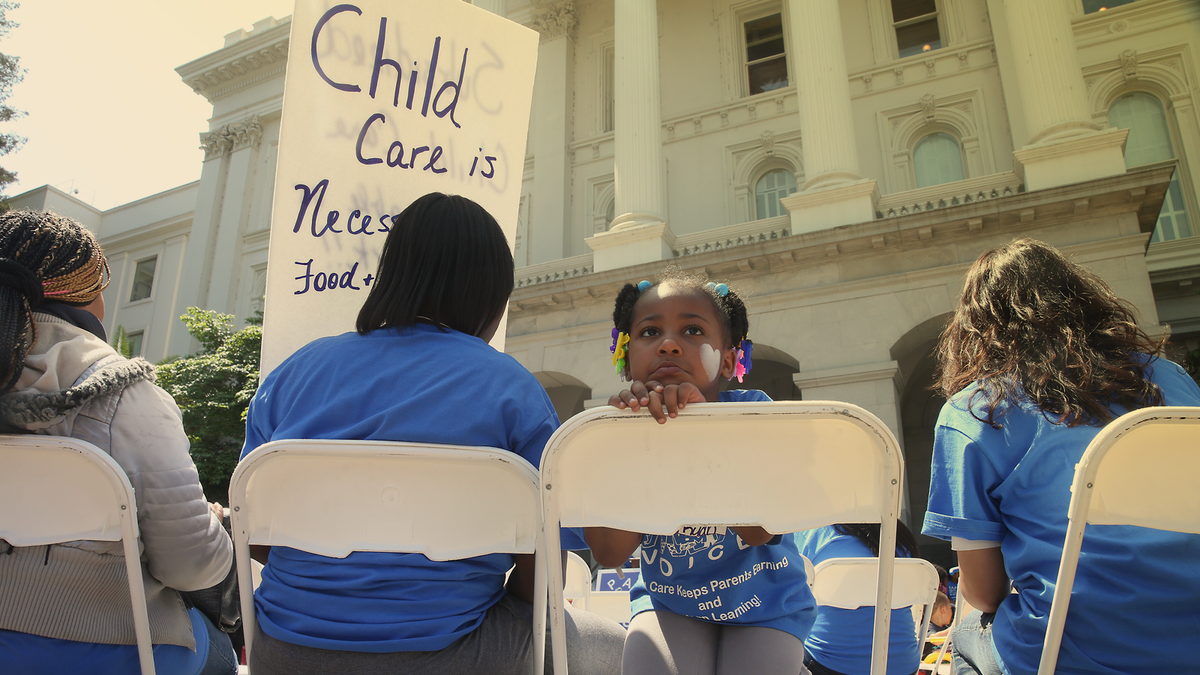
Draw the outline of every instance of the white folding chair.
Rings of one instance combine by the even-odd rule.
[[[570,527],[607,526],[640,533],[669,535],[683,525],[759,525],[771,532],[788,533],[840,522],[883,522],[877,606],[890,607],[893,562],[903,460],[894,436],[880,420],[859,407],[835,402],[696,403],[665,424],[656,424],[648,415],[601,406],[570,418],[551,438],[542,459],[541,476],[548,548],[558,546],[558,523]],[[562,600],[554,593],[561,571],[550,566],[551,629],[556,674],[566,674]],[[872,675],[884,675],[890,612],[876,612]],[[717,478],[722,486],[745,485],[745,490],[710,490]]]
[[[541,673],[544,665],[546,582],[545,559],[541,547],[541,517],[537,469],[515,453],[489,448],[374,441],[292,440],[265,443],[243,459],[232,475],[230,487],[231,522],[241,588],[252,588],[249,547],[253,544],[289,547],[339,559],[354,551],[415,552],[437,561],[461,559],[491,553],[536,554],[534,610],[534,673]],[[251,652],[256,620],[252,593],[241,593],[242,615],[247,655]],[[555,555],[554,569],[558,570],[558,588],[562,589],[561,570]]]
[[[80,540],[122,541],[140,663],[142,675],[153,675],[155,671],[138,542],[139,531],[133,489],[125,473],[112,457],[92,444],[72,438],[37,435],[3,435],[0,440],[0,537],[14,546],[36,546]]]
[[[1200,474],[1200,407],[1148,407],[1128,413],[1111,422],[1095,436],[1076,467],[1068,513],[1068,526],[1038,671],[1040,675],[1052,675],[1055,670],[1086,524],[1131,525],[1200,535],[1200,492],[1197,488],[1197,478]]]
[[[934,663],[925,663],[923,659],[919,667],[918,671],[928,670],[934,673],[940,673],[944,660],[945,655],[948,651],[951,645],[953,633],[953,629],[958,626],[965,613],[964,608],[965,602],[960,588],[956,596],[954,614],[949,631],[945,637],[941,646],[937,653]],[[922,650],[924,647],[924,642],[922,641]]]
[[[573,606],[588,611],[591,592],[591,569],[585,560],[576,553],[568,551],[567,556],[567,568],[565,588],[563,592],[565,600],[571,600]]]
[[[813,593],[818,605],[847,609],[856,609],[867,606],[875,606],[877,598],[877,584],[879,565],[878,558],[830,558],[816,566],[813,584]],[[924,604],[924,609],[919,623],[918,644],[923,646],[937,595],[939,580],[938,573],[932,564],[922,559],[903,558],[894,560],[894,567],[891,608],[896,609]]]

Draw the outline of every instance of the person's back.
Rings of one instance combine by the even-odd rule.
[[[179,592],[203,589],[224,580],[232,565],[232,546],[213,507],[205,502],[179,412],[169,394],[153,384],[153,367],[143,360],[126,360],[104,341],[102,289],[107,285],[107,264],[93,236],[78,222],[49,213],[18,211],[0,216],[0,345],[7,367],[0,370],[0,431],[74,437],[91,443],[117,461],[135,489],[143,578],[157,671],[166,675],[237,671],[230,640],[197,611],[186,609]],[[82,673],[124,672],[137,667],[138,660],[122,542],[77,541],[45,546],[15,547],[0,541],[0,663],[5,673],[63,672]]]
[[[497,330],[513,286],[513,260],[503,233],[492,216],[467,198],[431,193],[416,200],[394,219],[353,332],[317,340],[296,351],[265,378],[249,408],[243,458],[268,441],[287,439],[333,439],[394,441],[492,447],[517,453],[535,466],[559,421],[546,392],[523,366],[487,344]],[[525,673],[532,663],[532,555],[493,554],[452,561],[432,561],[418,553],[353,552],[344,558],[326,557],[278,546],[270,551],[255,598],[258,623],[250,654],[250,670],[261,675],[338,672],[483,673]],[[572,672],[613,674],[618,669],[624,634],[616,623],[582,612],[568,611],[568,655]],[[563,544],[585,547],[577,537],[567,536]]]
[[[806,666],[813,675],[867,675],[870,671],[874,631],[874,607],[846,609],[818,605],[816,620],[805,642]],[[815,566],[831,558],[877,558],[879,524],[827,526],[795,534],[800,550]],[[917,668],[919,657],[917,637],[910,607],[892,611],[888,648],[887,675],[911,675]],[[898,525],[897,558],[912,558],[916,553],[916,542],[902,521]],[[872,549],[865,540],[870,540],[877,549]]]
[[[982,422],[964,406],[975,389],[968,389],[947,402],[937,426],[948,439],[939,445],[943,464],[961,461],[993,503],[1004,526],[981,533],[996,537],[1017,593],[1005,599],[998,607],[992,629],[997,653],[1013,673],[1036,673],[1065,537],[1075,465],[1101,427],[1090,425],[1070,427],[1053,424],[1031,403],[1005,408],[1002,430]],[[1138,527],[1091,525],[1086,529],[1059,658],[1059,671],[1113,674],[1183,672],[1194,666],[1194,657],[1178,647],[1200,633],[1200,580],[1193,569],[1200,558],[1200,536]],[[1149,379],[1162,388],[1164,406],[1200,406],[1200,387],[1174,363],[1156,358],[1148,367]],[[935,482],[925,529],[926,534],[957,532],[961,525],[943,517],[946,501],[954,497]],[[1128,411],[1122,406],[1112,406],[1113,417]],[[989,448],[986,457],[970,448]]]
[[[247,452],[271,440],[301,438],[322,439],[396,440],[509,449],[537,466],[546,441],[558,423],[546,392],[517,362],[476,337],[419,322],[411,327],[378,329],[365,335],[353,333],[318,340],[297,351],[266,378],[248,416]],[[504,554],[433,563],[420,554],[354,552],[341,560],[278,547],[273,548],[256,601],[264,630],[275,637],[321,648],[372,651],[429,651],[441,649],[477,627],[485,612],[504,592],[504,574],[512,566],[512,556]]]
[[[1150,405],[1200,406],[1200,388],[1177,364],[1151,356],[1162,346],[1140,330],[1133,315],[1101,280],[1041,241],[1019,240],[984,254],[969,270],[959,306],[939,344],[940,389],[947,398],[936,427],[929,503],[923,533],[950,540],[960,559],[960,593],[976,608],[954,632],[957,672],[1036,673],[1063,546],[1074,466],[1102,426],[1126,411]],[[1200,536],[1124,526],[1087,527],[1057,668],[1060,673],[1130,674],[1196,671],[1190,643],[1200,631],[1200,578],[1191,571],[1200,555]]]

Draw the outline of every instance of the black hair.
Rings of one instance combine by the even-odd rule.
[[[880,523],[843,523],[833,526],[839,533],[855,537],[870,549],[873,555],[878,556],[880,543]],[[913,558],[919,557],[919,546],[910,529],[901,521],[897,520],[896,539],[897,547]]]
[[[666,283],[698,290],[711,300],[718,316],[722,320],[729,342],[728,347],[737,348],[748,335],[749,326],[747,309],[740,295],[731,287],[723,297],[713,288],[708,288],[708,278],[697,274],[683,271],[676,267],[671,266],[660,272],[652,286],[659,286]],[[634,309],[643,292],[635,284],[626,284],[617,295],[613,315],[613,322],[618,331],[627,333],[631,331]]]
[[[44,301],[62,302],[74,306],[84,306],[95,300],[108,284],[109,275],[107,262],[93,234],[77,221],[53,213],[31,210],[18,210],[0,214],[0,360],[0,393],[6,392],[16,384],[23,370],[26,356],[36,338],[36,328],[31,313]]]
[[[481,206],[467,198],[434,192],[420,197],[394,219],[381,253],[375,280],[359,313],[356,324],[357,331],[363,335],[380,328],[410,326],[421,320],[478,337],[504,310],[513,287],[514,262],[504,234],[495,219]]]

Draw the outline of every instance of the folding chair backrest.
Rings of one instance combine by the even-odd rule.
[[[249,544],[290,547],[337,559],[355,551],[422,553],[432,560],[455,560],[491,553],[531,554],[541,550],[541,510],[537,469],[515,453],[491,448],[371,441],[319,440],[290,440],[265,443],[240,462],[230,482],[231,520],[242,588],[250,587]],[[241,594],[247,649],[251,648],[255,620],[251,593]],[[539,622],[544,628],[545,611],[536,611],[546,595],[544,590],[535,596],[535,639]],[[538,555],[534,587],[545,589],[544,560]]]
[[[571,527],[605,526],[649,534],[670,535],[684,525],[759,525],[772,532],[788,533],[840,522],[883,522],[883,545],[893,551],[903,462],[895,437],[879,419],[854,405],[832,402],[777,402],[773,403],[695,404],[664,425],[653,423],[647,415],[605,407],[588,410],[568,420],[551,439],[542,460],[543,505],[547,522]],[[553,624],[562,609],[551,611],[555,654],[562,654]],[[551,526],[546,531],[550,547],[557,545],[557,529]],[[880,596],[890,597],[891,575],[879,587]],[[882,636],[891,613],[881,611]],[[550,570],[551,589],[555,586],[555,569]]]
[[[574,552],[567,552],[567,561],[566,580],[563,594],[565,599],[572,601],[572,605],[588,611],[591,592],[591,569],[585,560]]]
[[[136,504],[132,487],[124,471],[111,456],[89,443],[72,438],[37,435],[0,435],[0,515],[0,537],[14,546],[33,546],[79,540],[122,541],[142,674],[151,675],[155,672],[138,543]]]
[[[875,558],[834,558],[823,561],[816,567],[813,591],[817,604],[845,609],[855,609],[868,606],[874,606],[876,601],[879,559]],[[894,561],[891,609],[923,605],[923,611],[918,634],[919,644],[923,644],[939,586],[939,576],[933,565],[924,559],[905,558]]]
[[[1148,407],[1128,413],[1111,422],[1095,436],[1076,467],[1068,516],[1069,521],[1038,674],[1045,675],[1054,673],[1086,524],[1131,525],[1200,535],[1200,491],[1195,484],[1200,473],[1200,407]]]

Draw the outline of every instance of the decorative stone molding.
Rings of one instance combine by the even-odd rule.
[[[262,135],[262,126],[257,114],[243,121],[227,124],[214,131],[200,134],[201,147],[205,152],[205,161],[216,158],[228,156],[233,152],[248,147],[258,149]]]
[[[176,71],[193,90],[210,101],[214,101],[233,92],[269,79],[281,76],[285,71],[289,45],[288,29],[291,20],[279,20],[276,25],[265,28],[261,33],[249,36],[230,44],[220,51],[179,67]]]
[[[916,187],[911,163],[913,151],[917,142],[926,135],[940,131],[953,136],[962,145],[965,178],[977,177],[994,173],[996,169],[987,138],[988,128],[982,91],[974,90],[937,98],[932,94],[924,94],[916,104],[877,112],[881,155],[892,159],[884,178],[884,190],[888,194],[910,190]]]
[[[755,217],[753,205],[753,183],[766,172],[778,168],[788,169],[795,175],[799,184],[804,174],[800,131],[778,133],[766,131],[757,139],[726,147],[726,170],[731,179],[727,195],[729,215],[732,223],[752,222]]]
[[[541,35],[541,40],[545,41],[573,34],[578,22],[574,6],[573,0],[562,0],[552,4],[540,6],[534,9],[533,26]]]
[[[1122,70],[1125,80],[1135,79],[1138,75],[1138,56],[1136,51],[1128,48],[1119,55]]]
[[[919,103],[922,113],[926,121],[933,121],[936,115],[935,98],[933,94],[926,94],[920,98]]]

